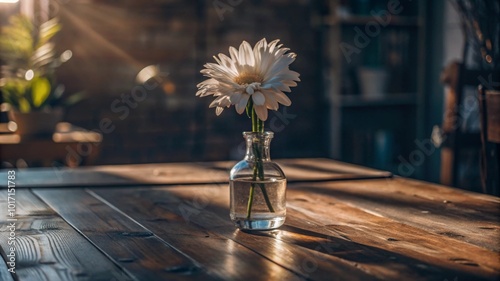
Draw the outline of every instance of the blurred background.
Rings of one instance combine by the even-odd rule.
[[[404,176],[439,182],[442,177],[441,149],[443,116],[446,112],[445,100],[446,92],[440,78],[443,68],[454,61],[464,62],[466,41],[462,27],[463,21],[452,1],[400,0],[269,0],[265,1],[229,0],[186,1],[176,0],[30,0],[4,1],[0,5],[0,24],[4,29],[12,15],[24,13],[38,25],[54,17],[59,17],[61,31],[54,37],[55,49],[59,54],[70,49],[71,59],[58,67],[56,73],[57,83],[65,86],[64,95],[84,91],[85,99],[64,108],[63,122],[102,134],[92,165],[164,162],[235,160],[242,158],[244,146],[241,131],[250,130],[250,120],[244,115],[239,116],[233,108],[224,111],[218,118],[208,106],[212,99],[195,97],[196,85],[205,79],[199,72],[205,63],[214,61],[212,56],[221,53],[227,54],[229,46],[238,46],[244,39],[253,45],[264,36],[269,41],[277,38],[299,56],[290,68],[301,74],[301,81],[289,95],[292,105],[270,114],[266,128],[275,132],[272,148],[272,158],[327,157],[389,171]],[[479,190],[479,143],[461,163],[460,179],[452,184],[471,190]],[[467,107],[467,130],[475,133],[479,130],[477,107]],[[468,55],[470,61],[477,62],[481,57]],[[8,116],[4,113],[0,122],[9,122]],[[31,167],[38,164],[25,163]]]

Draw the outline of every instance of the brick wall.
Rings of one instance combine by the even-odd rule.
[[[243,39],[253,44],[265,36],[268,40],[280,38],[283,43],[299,55],[291,68],[300,73],[302,82],[291,92],[292,106],[278,114],[271,114],[266,126],[277,131],[272,146],[272,157],[292,157],[325,156],[327,135],[321,94],[320,73],[320,45],[317,29],[311,25],[311,15],[315,13],[314,1],[244,1],[234,6],[225,6],[225,11],[217,10],[214,4],[223,3],[229,5],[238,1],[124,1],[119,5],[104,1],[82,2],[69,2],[59,11],[63,26],[59,39],[58,49],[72,49],[74,57],[59,69],[59,81],[66,85],[69,93],[85,89],[89,99],[68,109],[65,120],[89,129],[99,129],[103,119],[110,120],[113,130],[104,134],[104,140],[98,164],[162,162],[237,159],[241,157],[242,139],[241,132],[250,129],[250,120],[244,115],[237,115],[233,108],[227,109],[220,117],[216,117],[213,109],[208,109],[211,98],[195,98],[196,85],[204,79],[199,72],[205,62],[213,61],[212,56],[221,52],[227,54],[229,45],[237,47]],[[132,107],[122,101],[122,95],[129,95],[136,89],[135,76],[140,69],[151,64],[159,65],[161,70],[168,74],[168,95],[161,86],[146,91],[146,98]],[[129,113],[125,115],[125,110],[116,111],[117,106],[129,107]]]

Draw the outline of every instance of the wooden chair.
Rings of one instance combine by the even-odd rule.
[[[460,109],[464,107],[463,100],[466,87],[471,87],[475,88],[479,84],[478,79],[486,74],[480,71],[468,69],[463,63],[453,62],[448,65],[443,71],[441,75],[441,80],[447,87],[448,94],[445,101],[446,107],[442,127],[444,141],[441,146],[441,183],[449,186],[461,187],[460,176],[461,171],[459,168],[466,160],[466,151],[479,151],[481,145],[479,132],[472,132],[464,131],[461,125],[464,120]],[[478,189],[473,191],[480,191],[478,186]]]
[[[479,104],[481,116],[481,138],[482,144],[481,173],[481,177],[483,192],[495,195],[500,195],[500,117],[500,91],[490,90],[481,85],[478,90],[479,94]]]
[[[461,114],[460,110],[468,105],[463,103],[465,89],[468,87],[476,88],[480,83],[491,87],[490,83],[496,85],[497,77],[500,77],[500,70],[480,70],[468,69],[463,63],[453,62],[448,65],[441,75],[441,81],[446,85],[449,92],[447,96],[445,114],[442,126],[444,142],[441,145],[441,183],[447,185],[461,187],[460,174],[464,170],[460,170],[461,163],[465,163],[467,154],[462,152],[479,153],[483,146],[481,142],[481,132],[469,132],[462,129],[461,123],[465,119]],[[471,190],[480,192],[482,188],[478,187]],[[490,108],[489,115],[494,110]],[[483,184],[483,192],[485,192]]]

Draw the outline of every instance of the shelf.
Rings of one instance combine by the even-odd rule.
[[[383,106],[387,106],[416,105],[416,93],[402,93],[400,94],[388,94],[381,96],[374,96],[372,97],[360,95],[344,95],[333,98],[333,106],[342,107],[356,107]]]
[[[383,162],[386,168],[398,174],[397,165],[390,165],[399,154],[406,156],[414,150],[414,139],[423,137],[424,94],[425,76],[425,50],[426,0],[417,0],[406,4],[404,13],[393,14],[379,18],[377,14],[383,14],[381,9],[374,7],[381,3],[368,1],[370,8],[356,5],[357,1],[327,1],[329,14],[320,14],[324,47],[322,51],[327,57],[323,66],[325,77],[324,91],[329,103],[330,155],[333,158],[370,165],[378,155],[385,155]],[[361,75],[358,69],[366,65],[376,65],[387,67],[385,76],[375,74]],[[386,144],[366,151],[366,146],[379,142],[383,143],[394,136],[393,146]],[[415,172],[417,176],[423,169],[420,166]],[[339,48],[343,42],[351,44]],[[374,17],[370,11],[379,11]],[[349,60],[351,54],[359,56]],[[386,83],[381,83],[380,79],[387,79]],[[387,136],[380,132],[387,132]]]
[[[332,25],[330,26],[339,25],[365,25],[372,22],[379,23],[374,16],[370,16],[351,15],[347,16],[340,17],[336,16],[325,17],[323,21],[323,25]],[[419,26],[421,22],[418,17],[406,16],[398,16],[392,15],[389,24],[386,26],[400,26],[415,27]]]

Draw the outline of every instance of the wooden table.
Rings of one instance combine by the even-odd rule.
[[[234,163],[190,163],[108,166],[66,170],[52,169],[16,170],[15,217],[15,263],[16,279],[8,271],[9,264],[0,263],[0,280],[120,280],[409,280],[498,280],[500,276],[500,247],[499,198],[467,192],[438,185],[393,176],[387,173],[324,159],[279,160],[289,179],[287,198],[287,221],[278,231],[247,233],[235,229],[228,217],[228,168]],[[3,257],[7,262],[11,251],[8,241],[10,234],[7,189],[0,192],[1,225],[0,242]],[[7,170],[0,171],[0,181],[5,188]]]

